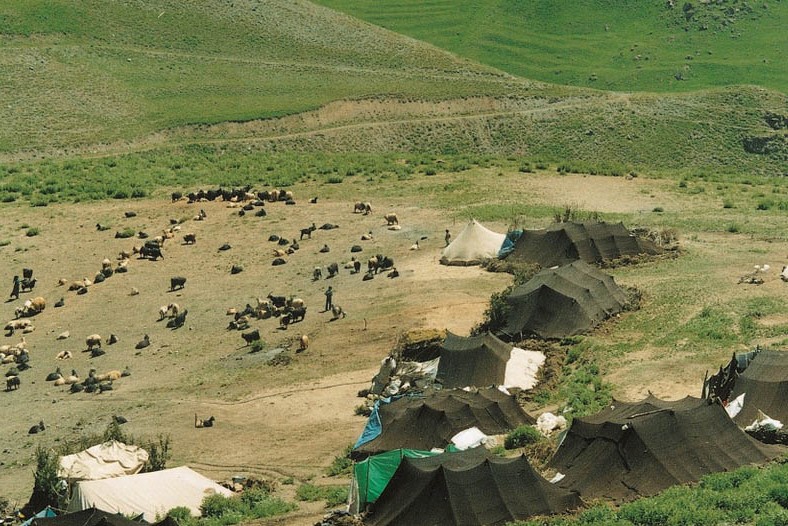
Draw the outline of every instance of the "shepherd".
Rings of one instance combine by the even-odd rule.
[[[332,286],[329,286],[325,292],[326,299],[325,304],[325,312],[330,311],[333,305],[333,291]]]
[[[450,243],[451,239],[451,234],[448,228],[445,231],[445,243],[447,247]]]
[[[18,299],[19,298],[20,288],[20,280],[18,275],[13,276],[13,286],[12,291],[10,295],[10,297],[14,299]]]

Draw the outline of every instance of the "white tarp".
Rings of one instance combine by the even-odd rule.
[[[542,352],[536,351],[529,351],[514,347],[511,352],[510,358],[506,365],[504,381],[503,385],[507,387],[518,387],[524,390],[532,389],[538,381],[537,376],[539,370],[545,362],[546,358]]]
[[[451,442],[455,445],[457,449],[462,451],[482,445],[488,437],[479,428],[474,426],[459,432],[451,438]]]
[[[61,457],[58,473],[59,477],[70,481],[103,479],[135,474],[141,471],[148,459],[148,453],[143,449],[137,446],[129,445],[116,441],[108,441],[108,442],[94,446],[78,453]]]
[[[474,219],[458,235],[442,252],[441,263],[447,265],[479,265],[483,259],[496,258],[506,236],[492,231],[483,226]]]
[[[144,514],[144,520],[153,523],[159,518],[163,518],[170,509],[181,506],[189,508],[196,517],[200,515],[200,505],[205,497],[212,494],[233,495],[231,491],[185,466],[172,469],[100,480],[77,482],[74,486],[67,511],[71,512],[84,510],[93,506],[107,512],[128,515]]]

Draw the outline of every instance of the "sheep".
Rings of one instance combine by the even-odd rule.
[[[44,431],[45,430],[45,426],[43,421],[41,420],[38,424],[33,426],[29,429],[28,434],[37,434]]]
[[[784,282],[788,282],[788,266],[783,266],[780,276],[781,280]]]
[[[135,346],[135,349],[139,350],[148,347],[150,344],[150,339],[148,334],[145,334],[142,340],[138,342]]]
[[[196,242],[196,234],[194,233],[187,233],[183,235],[183,244],[189,245],[197,243]]]
[[[58,286],[64,286],[67,282],[68,284],[68,279],[66,278],[60,278],[58,281]]]
[[[118,370],[111,370],[104,374],[96,375],[96,379],[101,382],[105,381],[109,381],[120,380],[122,373]]]
[[[167,324],[168,328],[176,329],[181,327],[185,324],[185,320],[188,313],[188,309],[184,309],[183,311],[178,314],[171,320]]]
[[[65,350],[60,352],[56,355],[56,359],[60,360],[64,360],[72,358],[72,354],[71,351]]]
[[[302,352],[307,350],[309,346],[309,339],[308,335],[304,334],[300,336],[299,343],[299,348],[297,352]]]
[[[108,258],[104,258],[102,261],[102,269],[111,267],[111,262]]]
[[[177,317],[180,311],[180,306],[176,303],[173,302],[168,305],[167,308],[170,313],[170,317]]]
[[[414,250],[418,250],[420,249],[419,242],[418,240],[408,249],[412,251]]]
[[[49,373],[45,379],[45,381],[54,381],[58,379],[63,377],[61,372],[60,367],[57,367],[55,371],[50,373]]]
[[[6,391],[10,392],[12,390],[17,390],[20,386],[21,382],[19,376],[10,376],[6,378]]]
[[[318,197],[312,197],[314,198],[310,198],[309,201],[310,204],[317,204],[318,200]]]
[[[293,201],[294,199],[294,193],[291,191],[285,191],[284,194],[284,200],[287,201]],[[281,195],[280,198],[281,200]]]
[[[213,427],[215,420],[214,415],[207,419],[199,419],[196,413],[195,415],[195,428],[208,428]]]
[[[386,221],[388,226],[396,224],[400,224],[398,222],[398,218],[396,213],[390,213],[383,216]]]
[[[368,203],[360,202],[355,202],[353,213],[363,213],[365,216],[372,212],[371,204],[367,202]]]
[[[359,273],[361,268],[361,261],[359,260],[354,259],[352,262],[353,264],[353,268],[352,272],[355,274]]]
[[[164,305],[159,308],[159,321],[162,321],[168,315],[169,307],[166,305]]]
[[[304,308],[305,304],[303,299],[301,298],[296,297],[291,299],[286,302],[286,307],[292,310],[294,310]]]
[[[372,231],[370,231],[366,234],[362,234],[361,239],[362,241],[366,241],[373,240],[374,238]]]
[[[86,339],[87,350],[90,351],[95,347],[101,347],[102,337],[98,334],[90,334]]]
[[[247,346],[251,344],[252,342],[261,340],[260,339],[259,329],[256,329],[255,330],[247,333],[241,333],[242,338],[246,341]]]
[[[131,296],[135,296],[140,294],[139,290],[135,287],[132,287],[130,292],[129,295]]]
[[[309,227],[300,229],[300,240],[303,240],[304,236],[307,236],[310,240],[312,232],[316,230],[316,226],[314,222]]]
[[[16,330],[24,330],[32,326],[31,320],[27,319],[18,319],[10,321],[5,325],[4,330],[9,331],[8,335],[12,335]]]
[[[283,257],[287,255],[286,251],[281,249],[274,249],[273,252],[274,257],[279,258]]]
[[[337,305],[333,305],[331,309],[332,313],[332,320],[335,320],[341,317],[345,318],[347,314],[342,307]]]
[[[93,280],[96,284],[104,282],[105,278],[106,279],[105,275],[101,272],[100,272],[98,273],[97,273]]]
[[[71,385],[79,383],[80,377],[79,379],[79,375],[75,369],[72,369],[71,373],[69,376],[65,377],[65,384],[67,385]]]
[[[181,276],[175,276],[170,279],[170,291],[178,289],[183,289],[185,286],[186,278]]]

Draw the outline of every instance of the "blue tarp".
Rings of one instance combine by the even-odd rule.
[[[35,518],[49,518],[57,516],[57,514],[54,509],[49,506],[48,505],[45,509],[37,513],[24,522],[23,522],[21,526],[29,526]]]
[[[353,447],[353,449],[356,449],[364,444],[373,440],[382,433],[382,424],[379,415],[379,405],[381,401],[388,403],[391,399],[387,398],[376,401],[363,431],[361,435]]]
[[[499,251],[498,256],[499,260],[503,258],[513,251],[516,243],[523,233],[523,230],[519,229],[517,230],[513,230],[507,233],[503,243]]]

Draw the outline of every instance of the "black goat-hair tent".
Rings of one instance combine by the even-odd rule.
[[[690,397],[672,402],[650,396],[641,402],[629,403],[614,401],[610,407],[592,416],[575,419],[550,463],[551,467],[566,475],[558,484],[561,488],[576,491],[585,499],[602,498],[620,502],[655,494],[671,486],[695,481],[710,473],[733,470],[745,465],[764,463],[781,455],[782,448],[762,444],[747,435],[730,419],[721,405]]]
[[[505,343],[489,333],[477,336],[463,337],[448,332],[442,346],[436,379],[444,388],[461,388],[467,386],[474,386],[483,387],[503,384],[505,376],[507,363],[511,356],[512,346]]]
[[[373,507],[365,522],[372,526],[407,526],[418,525],[443,526],[500,525],[538,515],[561,513],[580,507],[581,501],[577,495],[552,485],[534,471],[524,455],[514,458],[496,458],[483,448],[476,448],[463,452],[447,453],[425,459],[404,458],[384,491]]]
[[[532,424],[536,421],[523,410],[512,395],[507,395],[495,388],[487,388],[472,392],[457,389],[426,392],[423,396],[407,396],[378,407],[382,428],[381,435],[353,450],[353,457],[360,458],[368,455],[401,448],[408,449],[428,450],[445,447],[453,436],[461,431],[475,426],[488,435],[503,434],[523,424]]]
[[[735,380],[734,386],[729,399],[732,400],[746,392],[742,409],[734,418],[734,421],[743,426],[750,425],[757,418],[759,410],[773,419],[780,420],[784,424],[788,424],[788,352],[771,350],[761,350],[752,360],[746,368]]]
[[[506,325],[501,331],[501,335],[508,339],[521,339],[525,336],[533,334],[545,338],[560,338],[585,332],[610,316],[622,311],[627,300],[625,292],[616,284],[612,277],[581,261],[576,261],[558,268],[542,270],[525,283],[515,288],[506,299],[509,308]]]
[[[603,261],[642,254],[654,255],[662,252],[652,241],[631,234],[622,223],[592,222],[568,222],[566,223],[556,223],[543,230],[526,230],[516,243],[513,250],[505,259],[539,264],[543,268],[561,265],[577,260],[581,260],[591,264]]]

